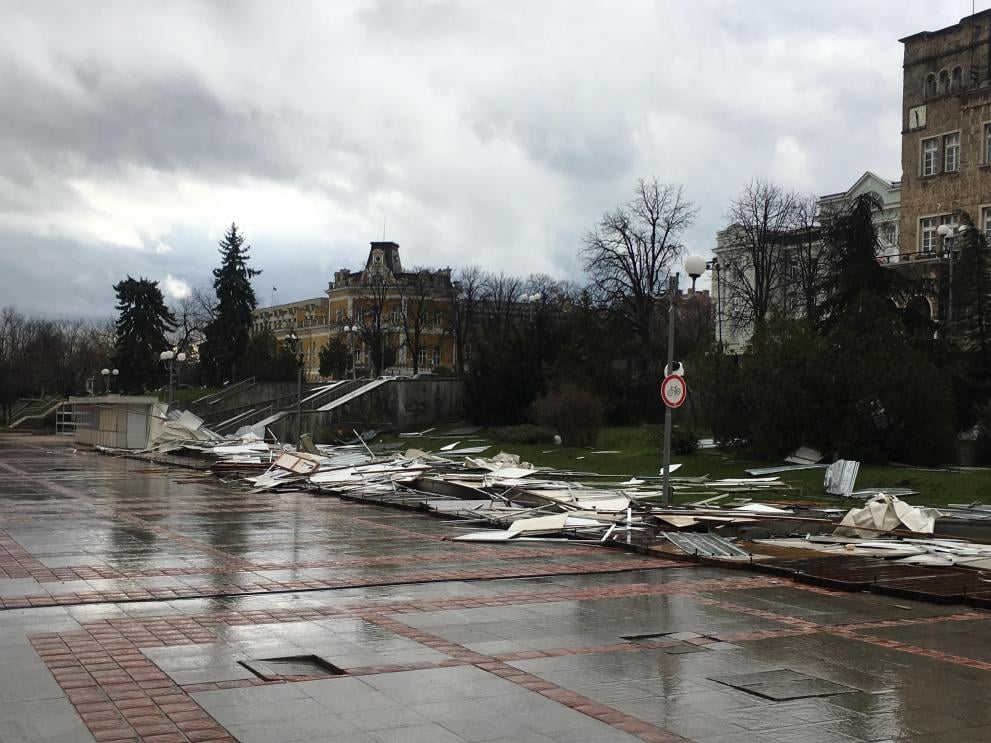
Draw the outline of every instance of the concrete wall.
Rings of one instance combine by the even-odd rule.
[[[463,383],[457,379],[396,379],[337,409],[325,412],[303,412],[302,432],[312,432],[318,442],[323,443],[320,432],[328,432],[340,428],[390,428],[406,430],[428,427],[434,423],[461,419],[463,404]],[[296,424],[294,412],[270,428],[282,441],[293,439]]]
[[[205,419],[216,419],[219,414],[243,409],[273,400],[283,398],[295,398],[296,392],[296,381],[273,383],[255,383],[233,391],[211,405],[203,403],[189,405],[188,410]],[[316,386],[312,384],[304,384],[304,398],[306,391]]]

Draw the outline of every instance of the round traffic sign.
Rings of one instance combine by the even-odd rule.
[[[676,374],[672,374],[665,377],[661,384],[661,396],[664,403],[671,408],[677,408],[681,406],[687,397],[687,382],[683,377]]]

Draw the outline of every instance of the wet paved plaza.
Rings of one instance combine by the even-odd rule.
[[[979,741],[991,739],[991,613],[862,594],[836,593],[747,572],[693,566],[595,547],[537,542],[490,546],[446,541],[457,525],[415,513],[382,509],[304,493],[249,494],[198,473],[78,451],[55,439],[0,437],[0,741],[349,741],[379,743],[518,741],[577,743],[690,740],[711,743],[834,741]]]

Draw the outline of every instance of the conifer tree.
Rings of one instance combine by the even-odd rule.
[[[950,333],[965,351],[978,352],[983,356],[986,364],[988,354],[991,349],[991,257],[986,236],[974,226],[971,218],[966,212],[962,212],[959,219],[959,256],[956,260],[953,290],[953,325],[950,329]]]
[[[204,332],[205,340],[200,349],[201,367],[205,377],[212,385],[236,380],[248,346],[252,321],[252,311],[256,306],[256,298],[250,281],[254,277],[262,272],[248,267],[250,246],[244,245],[244,237],[233,222],[219,244],[221,259],[221,266],[213,270],[214,280],[213,284],[217,299],[214,319],[207,325]]]
[[[880,306],[886,311],[899,315],[908,328],[915,318],[903,309],[917,287],[901,274],[883,266],[878,262],[879,246],[874,214],[882,206],[873,194],[860,194],[848,208],[824,220],[823,232],[832,270],[825,287],[828,296],[821,306],[820,325],[826,331],[834,329],[838,323],[855,322],[866,312],[876,312]]]
[[[170,346],[165,334],[177,327],[175,318],[165,305],[162,293],[158,286],[158,282],[145,279],[136,280],[129,276],[113,286],[117,297],[118,318],[115,323],[115,340],[114,363],[119,372],[119,388],[136,394],[159,385],[164,371],[159,362],[159,354]]]

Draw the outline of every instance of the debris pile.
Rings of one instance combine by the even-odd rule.
[[[401,434],[397,443],[371,445],[379,432],[366,431],[336,445],[318,445],[304,435],[298,447],[263,440],[253,430],[222,438],[189,413],[172,412],[156,421],[146,453],[197,459],[227,483],[258,493],[308,493],[419,510],[450,520],[451,542],[571,541],[592,546],[615,545],[760,567],[835,586],[861,586],[869,575],[871,587],[917,580],[911,573],[885,577],[884,570],[964,570],[971,578],[955,578],[976,602],[985,586],[980,571],[991,570],[991,540],[969,539],[976,524],[991,520],[991,506],[963,504],[938,509],[913,506],[899,499],[916,493],[905,487],[854,489],[860,464],[849,459],[820,465],[821,453],[801,448],[782,466],[746,470],[749,477],[711,479],[707,476],[671,477],[676,506],[665,500],[660,476],[604,476],[591,472],[538,467],[511,453],[488,454],[491,447],[484,439],[470,438],[478,429],[466,428],[428,438],[449,440],[435,447],[409,448]],[[797,498],[782,476],[795,469],[824,468],[824,490],[837,496],[864,500],[862,507],[840,508]],[[415,432],[421,446],[430,430]],[[772,504],[752,499],[774,497]]]

